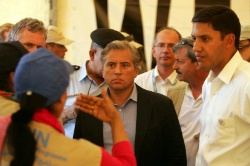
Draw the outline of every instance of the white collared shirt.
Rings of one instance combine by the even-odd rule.
[[[93,80],[88,76],[86,66],[88,61],[78,70],[73,72],[70,76],[70,81],[69,85],[67,89],[67,94],[68,96],[72,96],[76,94],[82,93],[87,94],[97,94],[97,95],[101,93],[101,87],[103,87],[105,83],[105,82],[102,83],[98,86],[95,82],[94,80]],[[98,91],[99,93],[95,92]]]
[[[189,86],[187,86],[185,95],[183,101],[178,118],[179,120],[183,136],[186,149],[187,161],[187,166],[194,166],[195,164],[196,156],[198,149],[199,145],[199,141],[198,137],[200,130],[200,121],[199,123],[201,108],[202,110],[202,100],[201,95],[196,99],[194,99],[193,95]]]
[[[250,63],[243,61],[238,51],[227,64],[217,77],[213,77],[212,70],[203,85],[203,107],[200,118],[201,126],[199,149],[196,160],[196,165],[199,166],[213,165],[238,166],[250,166],[250,87]]]
[[[180,83],[180,81],[178,80],[176,71],[173,71],[164,81],[160,76],[156,66],[155,68],[151,70],[146,72],[139,75],[135,78],[135,83],[141,87],[147,90],[159,93],[164,95],[167,96],[167,92],[169,88],[169,87],[174,86]]]
[[[95,81],[90,78],[87,74],[87,71],[86,66],[88,61],[78,70],[73,72],[70,76],[70,81],[69,85],[67,89],[67,93],[68,97],[66,101],[64,109],[70,106],[74,103],[76,99],[76,95],[80,93],[87,94],[95,96],[101,94],[101,90],[102,88],[106,88],[107,86],[105,82],[102,83],[98,86],[95,82]],[[71,119],[73,120],[70,120],[64,124],[65,135],[71,138],[73,138],[73,136],[75,125],[75,119]]]
[[[104,82],[102,83],[98,86],[95,82],[95,81],[90,78],[87,74],[87,70],[86,68],[87,62],[78,70],[73,72],[70,76],[70,81],[69,85],[67,89],[67,93],[68,97],[66,102],[65,107],[66,108],[71,105],[72,105],[75,100],[77,94],[82,93],[84,94],[95,95],[95,96],[101,94],[101,91],[102,87],[106,87],[106,83]]]

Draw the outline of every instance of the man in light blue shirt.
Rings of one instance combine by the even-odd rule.
[[[78,94],[82,93],[90,95],[97,95],[101,93],[101,88],[106,87],[106,85],[101,73],[102,65],[100,59],[100,55],[104,47],[109,43],[115,40],[125,40],[125,37],[119,32],[112,29],[104,28],[100,28],[93,31],[90,35],[92,40],[91,47],[89,51],[90,60],[86,61],[80,69],[75,71],[71,74],[69,86],[67,90],[68,98],[65,105],[65,109],[62,115],[64,126],[66,136],[73,137],[73,135],[75,124],[75,119],[77,115],[77,111],[75,111],[74,104],[75,98]]]

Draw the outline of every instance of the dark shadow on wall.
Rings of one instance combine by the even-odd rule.
[[[140,43],[140,44],[144,45],[144,40],[141,14],[139,0],[127,0],[126,3],[126,7],[121,31],[125,32],[129,34],[133,34],[136,42]],[[157,11],[157,15],[155,27],[155,32],[157,32],[160,28],[164,26],[168,26],[168,20],[170,8],[171,0],[158,0]],[[107,10],[108,6],[108,1],[106,0],[94,0],[95,7],[96,11],[97,28],[109,28],[109,23]],[[230,7],[230,0],[195,0],[195,12],[203,8],[214,5],[223,5],[229,7]],[[152,58],[151,68],[155,68],[156,62],[154,58]],[[143,52],[145,51],[144,49]]]
[[[108,6],[107,2],[108,4],[107,0],[94,0],[95,9],[97,24],[97,28],[109,28],[109,24],[107,12],[107,4]]]

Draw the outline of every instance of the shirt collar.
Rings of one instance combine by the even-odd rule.
[[[47,108],[40,108],[36,110],[34,114],[33,119],[34,120],[38,122],[43,123],[52,127],[61,133],[64,134],[64,132],[63,128],[61,124],[55,116],[53,115],[52,114]]]
[[[126,101],[125,103],[131,99],[132,100],[136,102],[137,102],[137,98],[138,94],[136,84],[134,84],[133,89],[129,97]],[[110,92],[108,87],[107,89],[107,93],[110,97]]]
[[[79,81],[78,79],[79,82],[83,80],[84,78],[88,77],[87,73],[87,69],[86,65],[87,65],[89,61],[90,60],[86,61],[82,67],[81,66],[79,77]]]
[[[129,98],[130,99],[136,102],[137,102],[137,96],[138,96],[136,84],[135,86],[135,83],[131,94]]]
[[[241,56],[238,51],[237,51],[227,64],[225,66],[222,70],[217,77],[223,82],[226,84],[228,84],[232,78],[236,70],[239,65],[243,60]],[[209,82],[210,80],[211,82],[214,78],[213,73],[211,70],[208,77]]]
[[[1,96],[8,99],[15,101],[16,101],[15,98],[15,97],[14,93],[10,92],[5,92],[7,91],[0,90],[0,96]]]
[[[157,64],[153,70],[154,74],[153,72],[154,76],[155,79],[158,75],[159,77],[159,71],[158,73]]]
[[[178,80],[176,71],[174,70],[168,77],[167,79],[171,82],[172,85],[176,84]]]
[[[175,70],[165,79],[167,80],[173,85],[175,85],[176,84],[178,80],[176,71]],[[160,77],[159,73],[157,69],[157,66],[156,66],[153,71],[154,73],[153,72],[155,80],[156,78],[157,77],[159,76]]]
[[[186,92],[185,92],[187,96],[188,96],[194,99],[191,89],[189,86],[186,86]],[[201,98],[202,94],[200,94],[197,98],[196,100],[199,100]]]

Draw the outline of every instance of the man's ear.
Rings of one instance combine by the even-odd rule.
[[[155,50],[153,46],[152,49],[152,55],[155,59]]]
[[[102,76],[104,79],[104,73],[103,66],[101,70]]]
[[[90,49],[89,52],[90,60],[93,61],[94,61],[94,59],[96,51],[95,49]]]
[[[228,48],[229,48],[235,45],[235,35],[231,33],[225,36],[225,47]]]
[[[14,72],[10,72],[10,74],[9,74],[11,82],[13,82],[14,85],[14,75],[15,73]]]
[[[197,61],[196,66],[196,70],[200,70],[200,67]]]
[[[45,44],[45,48],[47,48],[48,50],[49,46],[48,44],[47,44]]]
[[[10,86],[13,92],[14,92],[14,75],[15,73],[14,72],[10,72],[9,77],[10,83],[9,87]]]
[[[138,75],[140,70],[141,70],[141,66],[140,68],[135,68],[135,77],[134,77],[135,79]]]

